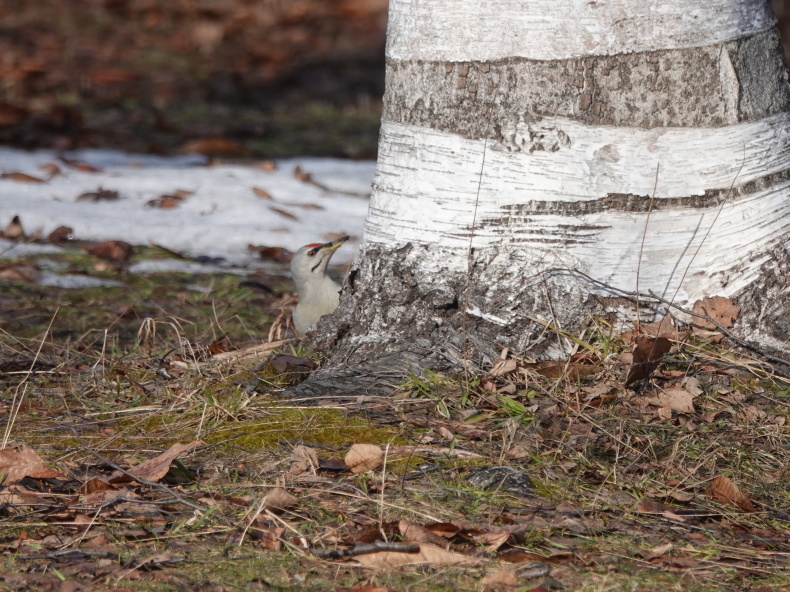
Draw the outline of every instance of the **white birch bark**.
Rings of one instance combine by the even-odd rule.
[[[621,296],[638,288],[687,307],[702,296],[725,295],[742,303],[741,335],[787,352],[790,339],[790,93],[774,18],[764,0],[583,0],[391,0],[387,52],[387,86],[376,176],[362,247],[337,314],[320,328],[319,338],[365,359],[402,347],[461,351],[467,339],[484,359],[505,345],[540,356],[562,355],[535,318],[577,332],[593,313],[622,324],[634,318],[634,304]]]

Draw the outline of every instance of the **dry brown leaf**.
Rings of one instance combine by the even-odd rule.
[[[634,512],[640,514],[657,514],[681,522],[685,522],[686,518],[675,513],[671,507],[646,497],[640,500],[634,509]]]
[[[257,252],[261,259],[267,261],[273,261],[279,263],[289,263],[293,256],[293,253],[286,249],[281,247],[263,246],[248,244],[247,249],[251,252]]]
[[[103,259],[119,261],[128,261],[135,251],[132,245],[126,242],[113,240],[106,241],[83,247],[84,251],[99,258]]]
[[[80,492],[85,495],[88,495],[98,491],[114,491],[118,489],[115,486],[100,479],[90,479],[82,484],[80,488]]]
[[[257,187],[252,187],[252,190],[255,195],[261,198],[269,200],[273,200],[274,199],[272,195],[267,191],[261,188]]]
[[[280,202],[284,205],[289,206],[296,207],[307,210],[325,210],[324,206],[318,204],[308,203],[286,202]]]
[[[669,552],[674,546],[673,544],[668,542],[669,543],[662,544],[649,549],[645,549],[639,550],[639,554],[646,560],[649,561],[657,558]]]
[[[38,168],[46,173],[47,173],[48,179],[50,179],[59,174],[60,174],[61,170],[56,164],[52,163],[46,163]]]
[[[512,570],[506,569],[499,569],[490,572],[479,581],[479,585],[485,587],[493,586],[498,587],[517,587],[522,583]]]
[[[542,376],[553,379],[566,378],[572,381],[577,381],[602,371],[603,367],[597,364],[585,364],[568,361],[546,361],[542,362],[530,363],[522,365],[526,368]]]
[[[291,464],[289,470],[290,474],[295,475],[299,475],[308,472],[314,473],[320,464],[315,449],[301,445],[297,445],[294,449],[291,455]]]
[[[275,487],[264,497],[264,506],[268,508],[273,508],[283,510],[294,507],[298,504],[298,499],[281,487]]]
[[[747,512],[754,512],[755,508],[748,498],[732,480],[723,475],[718,475],[712,482],[707,492],[709,496],[723,504],[738,508]]]
[[[79,195],[76,199],[76,201],[91,201],[95,202],[102,201],[114,201],[120,198],[118,191],[105,189],[103,187],[99,187],[95,192],[87,192]]]
[[[137,493],[125,488],[113,490],[99,490],[81,497],[80,502],[81,506],[105,506],[111,503],[119,500],[130,501],[134,501],[142,499]]]
[[[457,534],[462,528],[454,523],[448,522],[437,522],[425,526],[425,528],[431,532],[447,539],[451,538]]]
[[[633,352],[633,362],[629,370],[626,378],[625,385],[628,386],[636,382],[647,379],[660,364],[663,356],[670,351],[672,345],[668,338],[662,337],[656,338],[644,335],[640,335],[634,338],[636,346]]]
[[[9,172],[7,173],[0,174],[0,179],[6,179],[20,182],[37,183],[45,183],[47,182],[43,179],[23,173],[19,172]]]
[[[36,282],[40,276],[40,271],[31,265],[23,264],[0,264],[0,280],[8,282]]]
[[[142,480],[151,481],[157,481],[166,475],[172,462],[180,455],[204,444],[199,440],[186,444],[174,444],[166,451],[158,456],[143,462],[138,465],[129,468],[127,472]],[[131,478],[120,471],[116,471],[110,475],[109,483],[127,482]]]
[[[413,523],[407,520],[403,519],[399,521],[398,526],[403,542],[419,544],[424,543],[428,543],[443,547],[447,547],[450,543],[438,535],[424,527]]]
[[[695,377],[687,377],[682,383],[685,389],[689,392],[695,397],[700,395],[704,393],[704,389],[701,385],[700,381]]]
[[[17,482],[26,477],[40,479],[61,477],[60,472],[45,465],[43,459],[32,449],[23,444],[21,450],[10,448],[0,450],[0,483],[6,486]]]
[[[719,296],[707,297],[694,303],[692,310],[695,314],[706,315],[724,329],[728,329],[732,327],[740,312],[740,307],[731,300],[727,298]],[[708,339],[714,342],[719,342],[724,336],[717,328],[714,324],[707,320],[699,317],[694,317],[692,323],[692,329],[694,334],[704,339]]]
[[[164,194],[159,197],[146,202],[146,206],[164,209],[169,209],[174,208],[181,204],[186,198],[193,194],[193,192],[182,190],[177,190],[170,194]]]
[[[738,418],[743,420],[748,423],[755,423],[763,420],[767,417],[767,413],[762,409],[755,405],[750,405],[745,407],[738,412]]]
[[[672,408],[669,406],[658,407],[657,413],[658,417],[662,420],[667,421],[672,419]]]
[[[356,556],[354,559],[363,566],[371,568],[384,569],[404,565],[426,564],[435,565],[458,565],[473,566],[482,563],[479,559],[447,550],[435,545],[427,544],[421,544],[419,553],[390,552],[385,551]]]
[[[648,404],[663,408],[667,407],[673,411],[680,413],[694,413],[695,409],[693,403],[694,396],[684,389],[671,389],[664,392],[658,392],[654,398],[647,397],[646,401]]]
[[[293,214],[292,213],[277,207],[273,206],[269,206],[270,210],[278,214],[291,220],[298,221],[298,217]]]
[[[439,425],[436,430],[440,437],[446,440],[451,440],[455,437],[452,431],[451,431],[446,427],[442,425]]]
[[[10,239],[24,238],[25,234],[21,221],[18,215],[15,215],[2,233],[5,238]]]
[[[645,324],[639,325],[639,330],[631,330],[624,332],[621,336],[627,344],[633,343],[636,337],[641,334],[647,335],[653,337],[663,337],[675,341],[682,341],[688,334],[688,330],[680,330],[676,320],[670,315],[666,315],[661,320]]]
[[[517,364],[515,360],[511,359],[502,360],[500,359],[495,362],[492,369],[491,368],[490,374],[497,377],[503,376],[516,370],[517,368]]]
[[[48,235],[47,239],[50,243],[57,244],[65,242],[74,239],[72,227],[60,225],[56,228]]]
[[[346,464],[353,473],[358,473],[375,470],[383,463],[384,457],[384,452],[377,446],[369,444],[353,444],[344,458]]]
[[[271,160],[264,160],[254,165],[256,169],[262,170],[268,172],[272,172],[277,171],[278,167],[276,162]]]
[[[60,157],[60,160],[65,164],[70,167],[83,172],[93,172],[97,173],[103,171],[103,169],[96,167],[85,162]]]
[[[285,531],[285,527],[275,527],[257,526],[255,528],[259,538],[257,542],[258,547],[265,550],[272,550],[277,551],[281,549],[282,545],[282,536]]]
[[[311,174],[305,171],[297,164],[294,169],[293,176],[300,181],[308,183],[312,183],[313,181]]]

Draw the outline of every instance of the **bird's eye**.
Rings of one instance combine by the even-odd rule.
[[[317,250],[311,250],[306,254],[310,257],[312,257],[316,254]]]

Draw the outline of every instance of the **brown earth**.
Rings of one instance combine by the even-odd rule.
[[[383,85],[386,0],[287,0],[214,0],[43,0],[33,3],[0,0],[0,142],[19,146],[68,148],[96,145],[157,152],[171,151],[190,139],[222,137],[241,145],[224,152],[278,155],[300,152],[370,157],[374,154]]]

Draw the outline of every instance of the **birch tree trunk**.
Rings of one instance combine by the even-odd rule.
[[[399,366],[470,357],[480,363],[495,357],[504,346],[538,357],[562,357],[563,343],[546,323],[576,334],[596,315],[620,325],[635,319],[634,292],[654,294],[685,308],[703,296],[726,295],[743,306],[735,331],[743,337],[786,352],[790,341],[790,89],[774,18],[766,0],[390,0],[386,88],[376,176],[361,250],[352,268],[337,313],[319,324],[316,344],[335,353],[330,365],[365,363],[390,355]],[[644,301],[640,310],[644,321],[666,312],[666,304]]]

